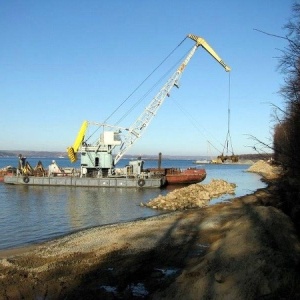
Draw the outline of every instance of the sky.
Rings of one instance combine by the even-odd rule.
[[[245,1],[242,6],[239,0],[186,0],[142,0],[86,1],[68,0],[62,1],[0,0],[0,149],[9,150],[65,151],[67,147],[72,145],[83,121],[116,124],[128,128],[139,116],[155,95],[167,81],[172,73],[160,81],[148,98],[141,98],[150,86],[129,97],[146,78],[174,51],[174,57],[167,60],[165,70],[157,71],[152,75],[149,84],[156,82],[166,70],[186,54],[195,42],[185,37],[190,33],[205,39],[231,69],[230,74],[200,46],[182,75],[179,89],[173,89],[144,133],[129,150],[128,154],[139,155],[154,154],[194,156],[227,154],[227,149],[233,150],[235,154],[257,153],[255,149],[261,148],[256,139],[272,145],[272,129],[274,125],[273,106],[283,107],[283,100],[278,92],[283,82],[283,76],[278,70],[278,58],[286,45],[285,39],[279,39],[262,33],[254,29],[282,36],[287,35],[283,27],[292,15],[292,0],[259,0]],[[231,139],[228,148],[224,144],[229,131]],[[91,126],[87,134],[92,134],[96,130]],[[96,140],[99,136],[98,132],[91,137]]]

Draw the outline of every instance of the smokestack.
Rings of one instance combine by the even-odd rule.
[[[161,167],[162,154],[160,151],[158,159],[158,169],[162,168]]]

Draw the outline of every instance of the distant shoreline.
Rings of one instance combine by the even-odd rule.
[[[0,158],[10,158],[17,157],[20,153],[27,157],[43,158],[56,157],[67,157],[66,152],[52,151],[40,151],[18,150],[0,150]],[[173,160],[171,159],[180,160],[202,160],[206,159],[209,160],[212,158],[208,156],[195,155],[191,156],[187,155],[163,155],[163,160]],[[265,154],[244,154],[238,155],[240,160],[244,161],[247,160],[253,160],[253,161],[270,159],[274,155],[271,153],[267,153]],[[124,157],[126,159],[134,159],[140,156],[144,160],[158,160],[158,154],[152,155],[139,155],[129,154]]]

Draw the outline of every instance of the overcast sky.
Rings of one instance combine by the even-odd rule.
[[[143,135],[128,152],[137,155],[162,153],[166,155],[216,155],[216,150],[223,151],[228,129],[228,106],[230,110],[230,135],[235,154],[254,153],[253,146],[259,147],[250,135],[267,143],[271,143],[273,121],[271,104],[282,106],[283,101],[277,93],[284,79],[277,69],[280,52],[286,45],[286,41],[260,33],[254,29],[283,36],[287,33],[282,29],[292,14],[292,0],[256,0],[241,2],[237,0],[200,0],[181,1],[177,0],[77,1],[72,0],[60,1],[0,1],[0,107],[1,113],[0,150],[31,150],[62,151],[72,145],[83,120],[102,122],[110,116],[108,123],[115,124],[120,118],[122,127],[129,127],[152,99],[153,95],[147,97],[127,116],[127,112],[141,97],[142,91],[134,97],[127,98],[152,71],[174,50],[174,61],[185,55],[194,44],[192,40],[184,38],[190,33],[204,38],[232,70],[229,75],[207,52],[199,47],[182,76],[179,88],[172,91]],[[156,88],[154,95],[166,83],[168,76]],[[154,83],[162,75],[157,71],[157,78],[152,79]],[[110,115],[124,102],[112,116]]]

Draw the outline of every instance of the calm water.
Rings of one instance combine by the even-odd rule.
[[[142,202],[147,202],[160,194],[164,195],[175,188],[154,189],[118,188],[94,188],[19,186],[13,186],[0,183],[0,249],[13,248],[47,240],[79,230],[100,225],[123,222],[156,215],[160,213],[152,209],[138,206]],[[178,167],[182,168],[191,167],[205,168],[208,176],[202,183],[208,183],[213,179],[222,179],[237,184],[235,197],[245,195],[265,186],[258,175],[246,172],[250,165],[196,165],[190,160],[167,160],[163,162],[162,167]],[[40,159],[46,169],[53,158],[28,158],[29,163],[34,167]],[[17,166],[17,159],[5,158],[0,158],[0,168],[10,165]],[[71,166],[67,159],[55,158],[56,162],[63,167]],[[218,199],[213,200],[211,204],[233,198],[233,195],[225,195]],[[145,161],[145,168],[158,166],[156,161]],[[120,168],[126,165],[128,161],[124,160],[119,163]]]

